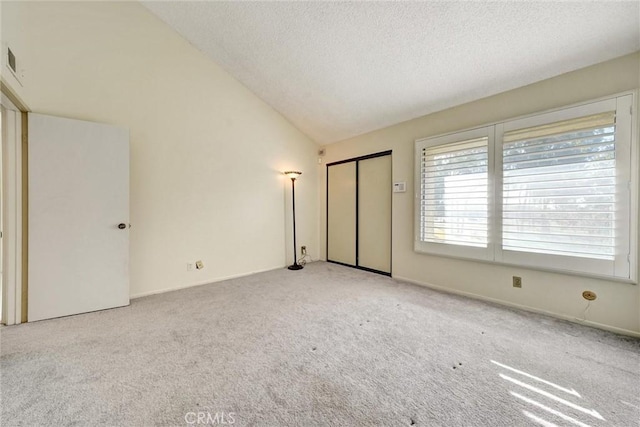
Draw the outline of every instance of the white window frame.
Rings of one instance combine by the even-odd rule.
[[[493,259],[494,244],[491,238],[492,234],[492,228],[494,221],[491,207],[492,203],[494,167],[494,132],[492,126],[484,127],[436,137],[417,140],[415,147],[416,172],[415,177],[416,199],[416,210],[414,228],[415,232],[414,245],[414,251],[436,254],[451,257],[457,257],[488,261]],[[421,152],[423,148],[429,148],[484,137],[488,138],[488,180],[487,184],[489,197],[488,204],[488,243],[486,248],[428,242],[420,241],[421,220],[420,204],[421,198],[420,192],[421,186]]]
[[[416,252],[530,268],[632,283],[638,283],[638,250],[638,181],[640,164],[636,106],[637,102],[637,90],[582,103],[490,124],[479,128],[415,140],[415,198],[414,221],[414,248]],[[526,252],[502,250],[502,139],[505,132],[574,118],[606,111],[616,110],[616,155],[617,187],[621,193],[616,202],[616,212],[629,215],[623,220],[628,226],[628,232],[616,232],[616,252],[614,261]],[[420,241],[421,159],[421,149],[483,136],[489,137],[489,168],[488,197],[489,209],[488,218],[489,240],[487,249]]]

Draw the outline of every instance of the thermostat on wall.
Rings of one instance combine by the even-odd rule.
[[[406,192],[406,182],[397,182],[393,183],[393,192],[396,193]]]

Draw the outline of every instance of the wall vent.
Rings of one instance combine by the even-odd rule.
[[[7,63],[10,69],[15,73],[17,73],[16,64],[16,58],[10,48],[7,48]]]

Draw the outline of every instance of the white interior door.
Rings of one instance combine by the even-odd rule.
[[[350,265],[356,265],[356,162],[351,162],[328,166],[327,171],[328,176],[327,183],[328,188],[327,195],[327,260]]]
[[[379,157],[369,158],[358,161],[358,266],[386,273],[391,273],[391,252],[392,174],[391,154]]]
[[[28,244],[28,321],[33,321],[129,305],[129,138],[127,130],[107,125],[29,113],[28,120],[29,145],[28,150]]]

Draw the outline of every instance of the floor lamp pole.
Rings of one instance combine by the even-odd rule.
[[[296,232],[296,227],[295,204],[295,177],[291,177],[292,187],[292,196],[293,218],[293,237],[294,249],[293,253],[294,259],[294,263],[287,268],[290,270],[299,270],[303,268],[303,266],[297,263],[297,255]]]

